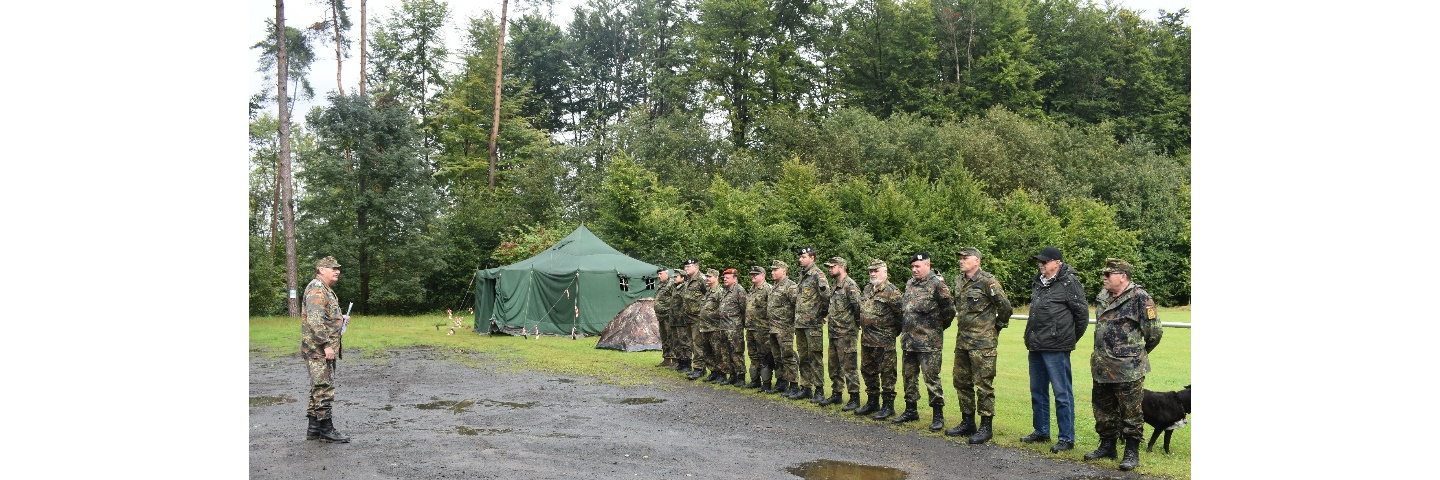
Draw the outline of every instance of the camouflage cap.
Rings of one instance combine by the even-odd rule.
[[[871,260],[868,266],[868,270],[874,271],[875,270],[888,270],[886,263],[882,260],[877,258]]]
[[[336,259],[332,256],[327,256],[320,260],[316,264],[316,268],[338,268],[341,266]]]
[[[788,269],[788,264],[780,260],[774,260],[770,267],[771,270],[782,269]]]
[[[846,267],[848,266],[847,262],[844,258],[839,256],[834,256],[824,263],[828,267],[840,266],[841,267]]]
[[[974,247],[963,247],[957,252],[957,256],[962,257],[972,256],[979,257],[983,258],[978,249]]]
[[[757,265],[750,266],[750,275],[762,275],[766,272],[763,268]]]
[[[705,275],[708,277],[717,277],[719,276],[719,272],[715,269],[714,268],[710,268],[705,270]]]
[[[1133,266],[1128,262],[1122,259],[1112,258],[1107,258],[1105,262],[1105,266],[1102,271],[1102,274],[1107,274],[1117,272],[1122,272],[1131,277],[1133,270]]]

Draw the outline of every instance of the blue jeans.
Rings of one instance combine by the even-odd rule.
[[[1069,352],[1042,352],[1030,351],[1028,358],[1032,407],[1032,423],[1034,431],[1048,436],[1050,435],[1049,392],[1053,387],[1056,407],[1056,419],[1059,429],[1059,440],[1075,442],[1073,386]]]

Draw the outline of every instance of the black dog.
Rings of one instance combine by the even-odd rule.
[[[1186,423],[1186,416],[1191,410],[1191,385],[1186,385],[1183,390],[1172,392],[1155,392],[1143,390],[1142,411],[1145,422],[1153,427],[1154,431],[1147,446],[1147,452],[1153,451],[1153,447],[1160,434],[1164,433],[1164,449],[1166,453],[1170,453],[1170,441],[1174,430],[1183,427]]]

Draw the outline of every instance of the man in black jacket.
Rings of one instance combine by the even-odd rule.
[[[1039,273],[1032,282],[1032,297],[1024,338],[1029,354],[1028,358],[1032,407],[1032,424],[1035,431],[1019,439],[1026,443],[1048,441],[1050,428],[1049,411],[1049,393],[1053,389],[1056,407],[1056,420],[1059,431],[1058,441],[1051,447],[1052,453],[1073,449],[1075,440],[1074,417],[1075,412],[1070,354],[1086,330],[1088,323],[1088,307],[1084,290],[1072,267],[1062,261],[1062,253],[1055,246],[1047,246],[1034,258],[1039,266]]]

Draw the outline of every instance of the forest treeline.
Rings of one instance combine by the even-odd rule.
[[[954,250],[974,245],[1014,300],[1025,303],[1036,268],[1030,257],[1048,244],[1060,247],[1092,296],[1099,291],[1103,258],[1123,257],[1136,265],[1135,278],[1163,305],[1190,303],[1190,30],[1183,10],[1146,19],[1127,9],[1072,0],[892,0],[821,2],[785,0],[589,0],[564,27],[538,14],[544,4],[512,4],[506,27],[494,189],[487,186],[500,20],[491,14],[456,21],[443,1],[405,0],[397,10],[369,13],[364,95],[349,85],[291,121],[295,224],[302,286],[319,256],[334,255],[344,267],[336,292],[360,313],[409,313],[467,306],[474,271],[528,258],[584,223],[609,244],[643,261],[674,267],[691,255],[718,269],[794,260],[796,247],[811,244],[822,257],[845,256],[853,267],[876,257],[891,263],[893,279],[907,276],[905,257],[917,250],[930,251],[941,274],[959,272]],[[285,312],[285,264],[277,170],[279,124],[272,85],[250,101],[250,314],[265,315]],[[290,91],[305,95],[327,80],[308,77],[309,65],[327,55],[354,70],[353,11],[343,2],[331,0],[325,19],[287,19],[286,36]],[[255,42],[259,70],[276,77],[275,25],[269,22],[269,35]],[[466,33],[457,45],[445,45],[440,32],[459,23]]]

